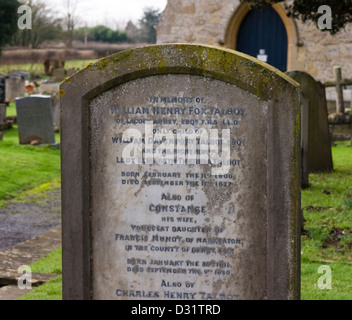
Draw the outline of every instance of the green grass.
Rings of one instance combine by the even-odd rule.
[[[61,248],[55,251],[54,251],[30,265],[31,271],[34,273],[41,273],[58,274],[58,276],[53,278],[42,286],[35,288],[29,293],[20,297],[16,300],[62,300],[62,260],[61,258],[62,252]]]
[[[68,60],[70,61],[66,61],[65,65],[65,69],[67,70],[73,68],[77,69],[82,69],[86,67],[89,63],[93,63],[97,60]]]
[[[6,201],[19,195],[25,191],[39,186],[48,182],[60,182],[60,150],[50,146],[41,146],[19,145],[17,125],[11,129],[4,132],[2,141],[0,141],[0,203],[0,207],[4,205]],[[15,114],[15,110],[12,103],[8,114]],[[58,133],[56,135],[56,142],[60,141]]]
[[[7,74],[14,70],[28,71],[30,74],[37,74],[44,75],[44,64],[42,63],[35,63],[31,64],[29,63],[27,64],[5,65],[1,65],[0,68],[0,73],[4,73]],[[78,69],[76,68],[81,69],[83,68],[90,63],[95,61],[97,60],[70,60],[65,62],[65,69],[67,70],[73,68]]]
[[[46,256],[38,260],[32,264],[30,265],[32,273],[46,273],[61,274],[62,272],[62,263],[61,257],[62,253],[62,249],[61,248],[59,249],[54,251],[50,253]]]
[[[62,276],[60,275],[50,280],[44,284],[39,287],[34,289],[29,293],[20,297],[16,300],[62,300]]]
[[[302,238],[301,260],[302,264],[301,272],[302,292],[302,299],[307,300],[317,299],[322,300],[352,300],[352,294],[352,181],[352,147],[346,142],[339,142],[332,150],[334,166],[334,171],[330,173],[309,174],[310,186],[302,191],[302,207],[305,220],[304,232]],[[328,265],[331,269],[331,289],[318,289],[318,279],[324,275],[318,273],[318,268],[322,265]]]
[[[352,288],[351,273],[352,269],[351,265],[343,263],[333,263],[311,262],[306,262],[302,264],[302,279],[301,288],[302,300],[351,300]],[[321,265],[330,267],[331,271],[331,289],[327,288],[323,289],[319,288],[319,278],[325,275],[325,271],[318,272]],[[322,279],[324,284],[326,284],[326,280]]]

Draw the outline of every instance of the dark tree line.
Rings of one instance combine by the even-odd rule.
[[[108,27],[101,25],[93,27],[82,27],[75,30],[74,35],[74,39],[84,41],[86,40],[91,41],[105,42],[110,43],[129,42],[138,43],[136,42],[156,43],[156,27],[158,23],[161,13],[160,15],[159,11],[152,8],[146,8],[144,11],[143,17],[139,20],[137,26],[131,21],[128,22],[126,27],[124,31],[118,30],[114,30]]]
[[[93,41],[109,43],[119,43],[127,41],[127,36],[125,32],[118,30],[114,30],[110,28],[103,25],[99,25],[94,27],[82,27],[74,30],[73,36],[74,40],[87,41]]]

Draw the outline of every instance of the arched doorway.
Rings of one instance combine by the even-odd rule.
[[[262,59],[280,70],[284,72],[287,70],[287,35],[285,27],[278,13],[270,6],[267,6],[261,9],[252,9],[243,20],[238,33],[236,48],[239,51],[250,55],[256,57],[261,53]]]
[[[275,4],[267,7],[262,11],[259,9],[251,9],[247,3],[242,3],[236,10],[230,20],[225,35],[225,46],[251,55],[257,57],[260,49],[265,49],[265,53],[268,57],[268,63],[283,71],[287,71],[300,68],[299,62],[297,61],[299,37],[296,22],[291,18],[287,17],[284,7],[280,4]]]

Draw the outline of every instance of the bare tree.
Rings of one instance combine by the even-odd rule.
[[[65,8],[66,16],[65,14],[64,22],[66,31],[65,32],[65,42],[67,47],[70,48],[72,47],[73,37],[73,32],[77,24],[79,19],[76,13],[77,6],[79,2],[78,0],[65,0],[64,4]]]
[[[14,45],[26,47],[37,48],[45,41],[49,40],[56,40],[60,38],[62,30],[61,25],[62,21],[58,18],[53,15],[53,11],[48,7],[46,2],[42,0],[23,0],[20,2],[27,5],[31,8],[32,16],[32,29],[27,29],[21,30],[17,28],[17,32],[15,34],[12,39],[12,44]]]

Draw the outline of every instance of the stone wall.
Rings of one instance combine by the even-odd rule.
[[[298,21],[297,23],[303,46],[298,49],[298,59],[304,63],[304,70],[309,73],[318,80],[322,81],[333,80],[333,66],[337,65],[342,67],[342,76],[345,78],[352,78],[352,24],[347,25],[346,29],[333,36],[328,32],[323,32],[316,28],[316,26],[311,23],[304,24]]]
[[[180,42],[209,44],[216,45],[224,41],[225,34],[227,26],[235,10],[240,4],[239,0],[225,0],[221,1],[199,0],[173,0],[169,1],[163,13],[157,29],[157,43],[163,43]]]
[[[202,0],[170,0],[167,5],[157,29],[157,43],[164,43],[182,42],[189,43],[200,43],[214,45],[223,45],[225,42],[226,31],[234,14],[240,5],[239,0],[224,0],[220,1]],[[316,80],[325,81],[333,79],[333,66],[338,65],[342,67],[343,78],[352,78],[352,24],[348,25],[345,30],[341,31],[336,36],[331,36],[329,32],[321,32],[316,26],[311,23],[303,23],[296,20],[298,39],[301,45],[297,49],[297,54],[292,55],[291,65],[298,69],[305,71],[311,74]]]

